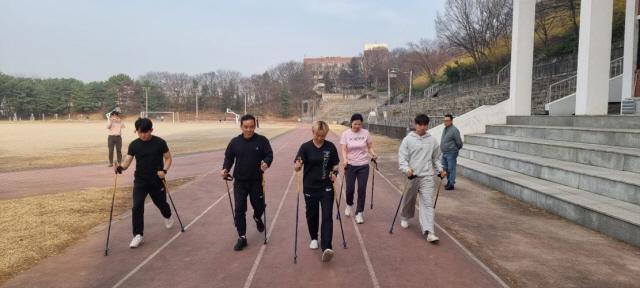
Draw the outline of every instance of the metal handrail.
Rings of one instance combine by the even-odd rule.
[[[509,63],[506,65],[498,71],[497,76],[497,84],[501,84],[503,81],[508,80],[506,81],[510,80],[510,63]]]
[[[547,100],[546,105],[556,100],[576,93],[577,75],[572,76],[564,79],[551,84],[548,89],[547,94]],[[610,62],[610,73],[609,78],[611,79],[622,75],[623,69],[623,56],[615,59]]]

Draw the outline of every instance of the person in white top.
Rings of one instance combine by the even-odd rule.
[[[340,142],[343,164],[345,172],[346,192],[346,198],[347,206],[344,212],[346,216],[352,215],[353,210],[356,180],[358,184],[358,193],[357,204],[355,213],[356,217],[356,223],[360,224],[364,223],[363,215],[366,197],[366,189],[369,173],[369,161],[377,158],[373,148],[373,143],[368,130],[362,128],[363,122],[363,116],[358,113],[352,115],[351,120],[351,129],[347,130],[342,133]]]
[[[125,126],[120,117],[119,112],[113,110],[109,115],[108,124],[107,122],[108,136],[109,167],[113,167],[113,161],[114,147],[117,155],[117,163],[120,164],[122,160],[122,155],[121,151],[122,145],[122,138],[121,136],[122,130]]]

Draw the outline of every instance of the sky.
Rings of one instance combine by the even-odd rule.
[[[301,61],[304,57],[333,56],[356,56],[362,52],[365,43],[386,43],[393,49],[424,38],[435,38],[434,19],[446,0],[399,0],[391,1],[369,0],[271,0],[239,0],[179,1],[157,0],[58,0],[0,0],[0,72],[18,76],[48,78],[74,78],[86,81],[105,80],[113,74],[123,73],[136,77],[150,71],[181,72],[195,74],[222,69],[236,70],[245,75],[263,72],[279,63],[291,60]]]

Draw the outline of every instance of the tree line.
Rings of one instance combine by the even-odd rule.
[[[87,83],[71,78],[61,78],[43,79],[24,77],[18,77],[0,73],[0,116],[4,119],[15,116],[25,119],[33,115],[54,115],[106,113],[117,107],[126,114],[136,114],[145,109],[145,101],[147,94],[149,111],[195,112],[197,98],[199,112],[221,113],[228,108],[243,113],[245,98],[250,109],[266,116],[268,110],[277,116],[288,117],[299,114],[302,99],[310,98],[312,85],[309,79],[305,79],[302,62],[289,61],[278,65],[262,73],[245,77],[240,72],[229,70],[220,70],[194,75],[183,73],[159,72],[149,72],[135,79],[125,74],[115,75],[104,81],[96,81]]]

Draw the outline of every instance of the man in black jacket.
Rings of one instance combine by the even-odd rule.
[[[256,122],[254,116],[248,114],[241,117],[240,125],[241,123],[242,134],[232,139],[229,144],[225,152],[225,157],[223,167],[221,174],[223,178],[227,177],[231,168],[235,165],[233,173],[234,180],[234,189],[235,209],[234,219],[239,238],[233,250],[239,251],[247,246],[246,231],[246,222],[245,215],[247,208],[247,195],[254,210],[253,218],[256,223],[258,232],[264,232],[265,226],[261,218],[264,212],[266,205],[262,187],[262,178],[266,170],[271,166],[273,159],[273,153],[268,139],[261,135],[255,133]]]

